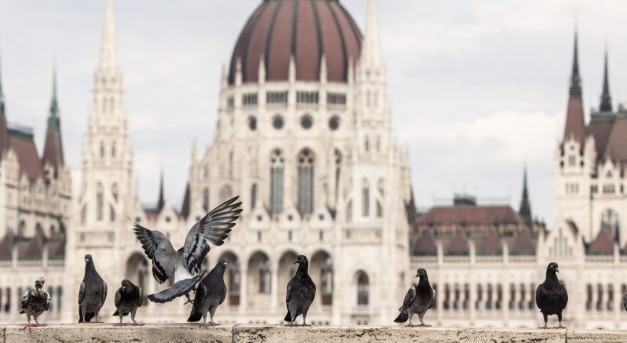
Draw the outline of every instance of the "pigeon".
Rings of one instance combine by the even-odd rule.
[[[298,270],[293,278],[289,282],[287,286],[286,299],[287,313],[284,319],[291,326],[293,325],[298,315],[303,315],[303,326],[307,326],[306,321],[307,312],[315,297],[316,287],[313,281],[308,274],[308,260],[306,256],[300,255],[299,254],[293,264],[299,264]]]
[[[536,303],[543,315],[544,319],[544,326],[539,328],[547,329],[547,317],[550,315],[557,315],[559,322],[559,328],[565,328],[562,324],[562,312],[566,306],[568,301],[568,296],[567,291],[563,283],[558,280],[556,273],[559,272],[557,263],[551,261],[547,268],[545,281],[537,287],[536,294]]]
[[[228,263],[228,259],[226,257],[222,257],[216,265],[206,277],[201,281],[195,296],[193,306],[187,321],[190,322],[197,322],[202,317],[204,323],[199,326],[203,327],[219,325],[213,321],[213,318],[218,306],[223,303],[226,297],[227,289],[224,279],[224,273]],[[207,325],[206,319],[208,311],[210,315],[210,321]]]
[[[101,323],[98,318],[98,314],[106,299],[107,293],[107,285],[97,272],[94,265],[92,255],[88,254],[84,256],[86,264],[84,277],[80,287],[78,298],[79,310],[79,323],[86,323],[91,321],[91,319],[95,317],[95,323]]]
[[[176,252],[167,236],[157,230],[150,230],[134,222],[134,231],[137,238],[141,243],[146,255],[152,260],[152,274],[156,281],[160,284],[173,277],[175,282],[171,287],[160,292],[147,296],[151,301],[159,303],[168,302],[182,295],[186,295],[188,299],[187,303],[191,302],[188,294],[204,275],[199,273],[203,260],[210,249],[206,239],[217,246],[222,245],[239,217],[241,202],[234,203],[239,197],[234,197],[220,205],[207,214],[189,230],[183,247]]]
[[[418,284],[410,288],[406,294],[402,305],[399,309],[400,313],[394,321],[398,323],[403,323],[409,320],[409,323],[405,326],[413,327],[412,318],[414,314],[418,314],[421,323],[419,326],[424,327],[431,326],[425,324],[423,319],[426,312],[434,306],[436,301],[436,291],[431,287],[426,270],[420,267],[417,271],[416,277],[420,278]]]
[[[115,301],[116,310],[113,316],[119,315],[120,322],[115,326],[123,326],[123,316],[130,314],[134,325],[143,325],[135,321],[135,317],[138,307],[141,307],[143,299],[143,293],[141,288],[133,284],[130,280],[124,279],[121,283],[121,287],[117,291],[115,295]]]
[[[45,324],[40,324],[37,319],[45,311],[49,310],[51,301],[50,295],[42,289],[45,282],[44,277],[39,277],[35,282],[35,289],[28,290],[22,297],[21,302],[21,309],[20,314],[26,314],[28,322],[24,329],[27,328],[31,329],[31,316],[34,317],[35,322],[35,326],[45,326]]]

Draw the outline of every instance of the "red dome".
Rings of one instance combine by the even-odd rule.
[[[296,68],[296,79],[306,81],[318,81],[320,73],[320,61],[323,54],[326,58],[328,82],[346,82],[349,60],[357,61],[360,55],[362,35],[358,27],[350,15],[338,0],[264,0],[253,13],[245,25],[237,41],[231,60],[229,75],[229,83],[234,85],[237,60],[241,58],[243,83],[258,82],[259,63],[263,55],[265,64],[267,81],[288,81],[290,56],[294,55]]]

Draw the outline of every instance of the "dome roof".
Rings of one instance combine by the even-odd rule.
[[[362,35],[358,27],[350,15],[338,0],[263,0],[248,20],[238,38],[231,60],[229,74],[229,84],[234,84],[237,62],[240,58],[242,69],[242,79],[243,83],[258,82],[259,60],[264,59],[267,81],[288,81],[289,73],[290,56],[294,55],[296,70],[296,79],[304,81],[319,81],[321,56],[325,56],[327,68],[327,80],[331,82],[346,82],[349,60],[357,61],[360,55]]]

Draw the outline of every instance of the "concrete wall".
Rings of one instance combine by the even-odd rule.
[[[592,331],[576,330],[498,329],[450,328],[407,328],[400,326],[355,326],[329,327],[317,326],[304,328],[298,327],[239,325],[231,326],[227,325],[204,329],[195,324],[157,324],[138,327],[127,326],[122,328],[114,327],[110,324],[74,324],[70,325],[56,325],[25,330],[20,326],[8,326],[0,327],[0,343],[27,342],[62,342],[66,343],[83,342],[111,342],[115,343],[130,342],[148,342],[152,343],[169,342],[185,343],[200,342],[232,343],[273,342],[327,343],[332,342],[427,342],[431,343],[448,342],[515,342],[519,343],[534,342],[556,343],[561,342],[578,343],[591,342],[627,342],[627,332],[598,330]]]

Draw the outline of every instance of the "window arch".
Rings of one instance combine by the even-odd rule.
[[[618,214],[614,210],[608,209],[602,213],[601,222],[601,229],[608,228],[612,234],[612,237],[616,240],[620,242],[620,226]]]
[[[251,187],[251,210],[255,208],[256,204],[257,194],[257,185],[258,184],[254,183],[253,184]]]
[[[104,202],[103,191],[103,187],[101,183],[97,183],[96,207],[97,219],[98,221],[102,221],[104,216]]]
[[[376,203],[377,207],[376,212],[378,218],[382,218],[383,216],[383,207],[380,201],[377,200]]]
[[[313,202],[314,180],[314,156],[310,149],[306,149],[302,150],[298,157],[298,209],[303,214],[311,214],[313,211]]]
[[[270,172],[271,176],[270,181],[270,212],[274,215],[279,213],[282,211],[283,201],[283,181],[285,161],[281,150],[276,149],[272,152],[270,162],[271,168]]]
[[[369,183],[368,181],[365,177],[362,181],[362,216],[367,217],[369,216],[370,202],[370,192]]]
[[[18,226],[18,237],[24,237],[26,232],[26,225],[24,220],[21,220]]]
[[[369,280],[368,276],[364,271],[359,271],[357,277],[357,305],[367,306],[369,303]]]

